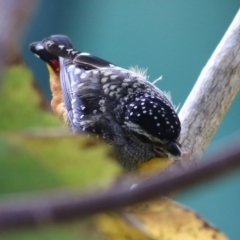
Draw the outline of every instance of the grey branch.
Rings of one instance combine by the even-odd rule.
[[[177,165],[180,165],[185,168],[198,162],[215,133],[230,106],[240,89],[240,10],[239,10],[233,21],[219,44],[204,68],[203,69],[196,83],[181,110],[179,115],[182,125],[182,132],[180,141],[184,148],[189,154],[189,159]]]

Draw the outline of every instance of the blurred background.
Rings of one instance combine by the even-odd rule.
[[[75,48],[98,56],[125,68],[138,65],[143,68],[147,68],[151,82],[163,74],[163,80],[158,83],[158,87],[164,90],[170,91],[175,105],[183,104],[205,64],[211,55],[233,19],[239,8],[239,0],[226,0],[176,1],[152,0],[148,1],[140,0],[136,1],[102,0],[95,0],[85,1],[73,0],[69,1],[65,0],[37,1],[37,7],[29,23],[21,43],[21,50],[28,67],[33,71],[34,77],[40,85],[46,95],[50,100],[50,94],[47,71],[44,63],[41,62],[30,53],[28,47],[31,42],[39,40],[53,34],[66,34],[71,38]],[[214,224],[228,235],[230,239],[239,240],[240,232],[240,209],[239,205],[240,199],[240,170],[236,171],[225,177],[182,193],[176,199],[182,203],[193,208],[201,215]],[[238,96],[231,107],[205,154],[209,154],[222,146],[222,139],[234,135],[239,131],[240,115],[239,111],[240,97]]]

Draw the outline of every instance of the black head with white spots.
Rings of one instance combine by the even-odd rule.
[[[181,125],[178,117],[173,107],[169,101],[164,97],[145,94],[146,95],[137,98],[132,102],[128,106],[125,113],[125,117],[124,121],[129,130],[141,137],[146,139],[155,144],[161,146],[165,145],[174,155],[179,155],[179,150],[175,154],[174,149],[172,151],[172,146],[169,145],[170,142],[176,142],[179,136],[181,129]]]
[[[59,61],[57,56],[55,56],[47,51],[44,47],[43,43],[41,42],[34,42],[29,45],[30,49],[34,54],[37,58],[39,58],[50,65],[53,69],[58,68],[59,68]]]
[[[58,56],[51,53],[45,48],[45,43],[46,41],[53,40],[59,44],[61,44],[67,47],[71,47],[72,46],[71,41],[67,36],[61,35],[53,35],[48,38],[46,38],[41,41],[31,43],[29,47],[32,53],[38,58],[39,58],[51,66],[51,67],[54,71],[59,72],[60,70],[59,62],[59,58]]]

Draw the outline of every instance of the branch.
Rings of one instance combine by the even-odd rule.
[[[105,211],[115,210],[122,207],[149,200],[155,197],[166,195],[174,191],[185,189],[198,183],[201,181],[205,181],[224,173],[229,170],[240,166],[240,141],[236,141],[235,146],[232,142],[216,155],[211,158],[205,159],[202,164],[183,171],[179,169],[175,171],[173,175],[161,176],[153,177],[135,188],[122,190],[117,189],[113,189],[105,193],[100,193],[93,196],[83,197],[79,194],[68,191],[59,191],[54,193],[36,194],[32,196],[24,195],[23,199],[21,195],[14,194],[11,198],[5,198],[0,201],[0,229],[4,229],[23,226],[32,226],[47,223],[54,220],[56,222],[69,220],[70,219],[79,218]]]
[[[189,153],[189,157],[187,160],[180,163],[176,163],[177,167],[187,168],[189,165],[193,165],[199,161],[204,151],[213,137],[223,118],[240,89],[240,10],[239,10],[233,21],[219,44],[204,68],[201,73],[195,85],[181,110],[179,115],[182,125],[182,129],[180,142],[182,143],[184,149]]]
[[[1,45],[0,52],[0,71],[6,65],[21,59],[21,57],[18,44],[19,44],[20,37],[27,21],[37,1],[27,0],[8,0],[6,1],[0,1],[0,47]]]

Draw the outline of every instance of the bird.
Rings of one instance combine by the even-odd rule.
[[[171,101],[166,94],[149,81],[147,77],[139,71],[124,69],[112,63],[90,54],[74,49],[70,39],[64,35],[53,35],[40,41],[30,44],[30,50],[39,58],[46,62],[50,73],[50,84],[53,96],[51,104],[54,112],[59,115],[74,133],[80,133],[84,132],[93,133],[105,140],[108,144],[112,145],[117,159],[126,171],[132,171],[137,169],[140,164],[154,158],[169,158],[175,160],[181,159],[182,151],[179,141],[181,129],[181,124],[175,109]]]

